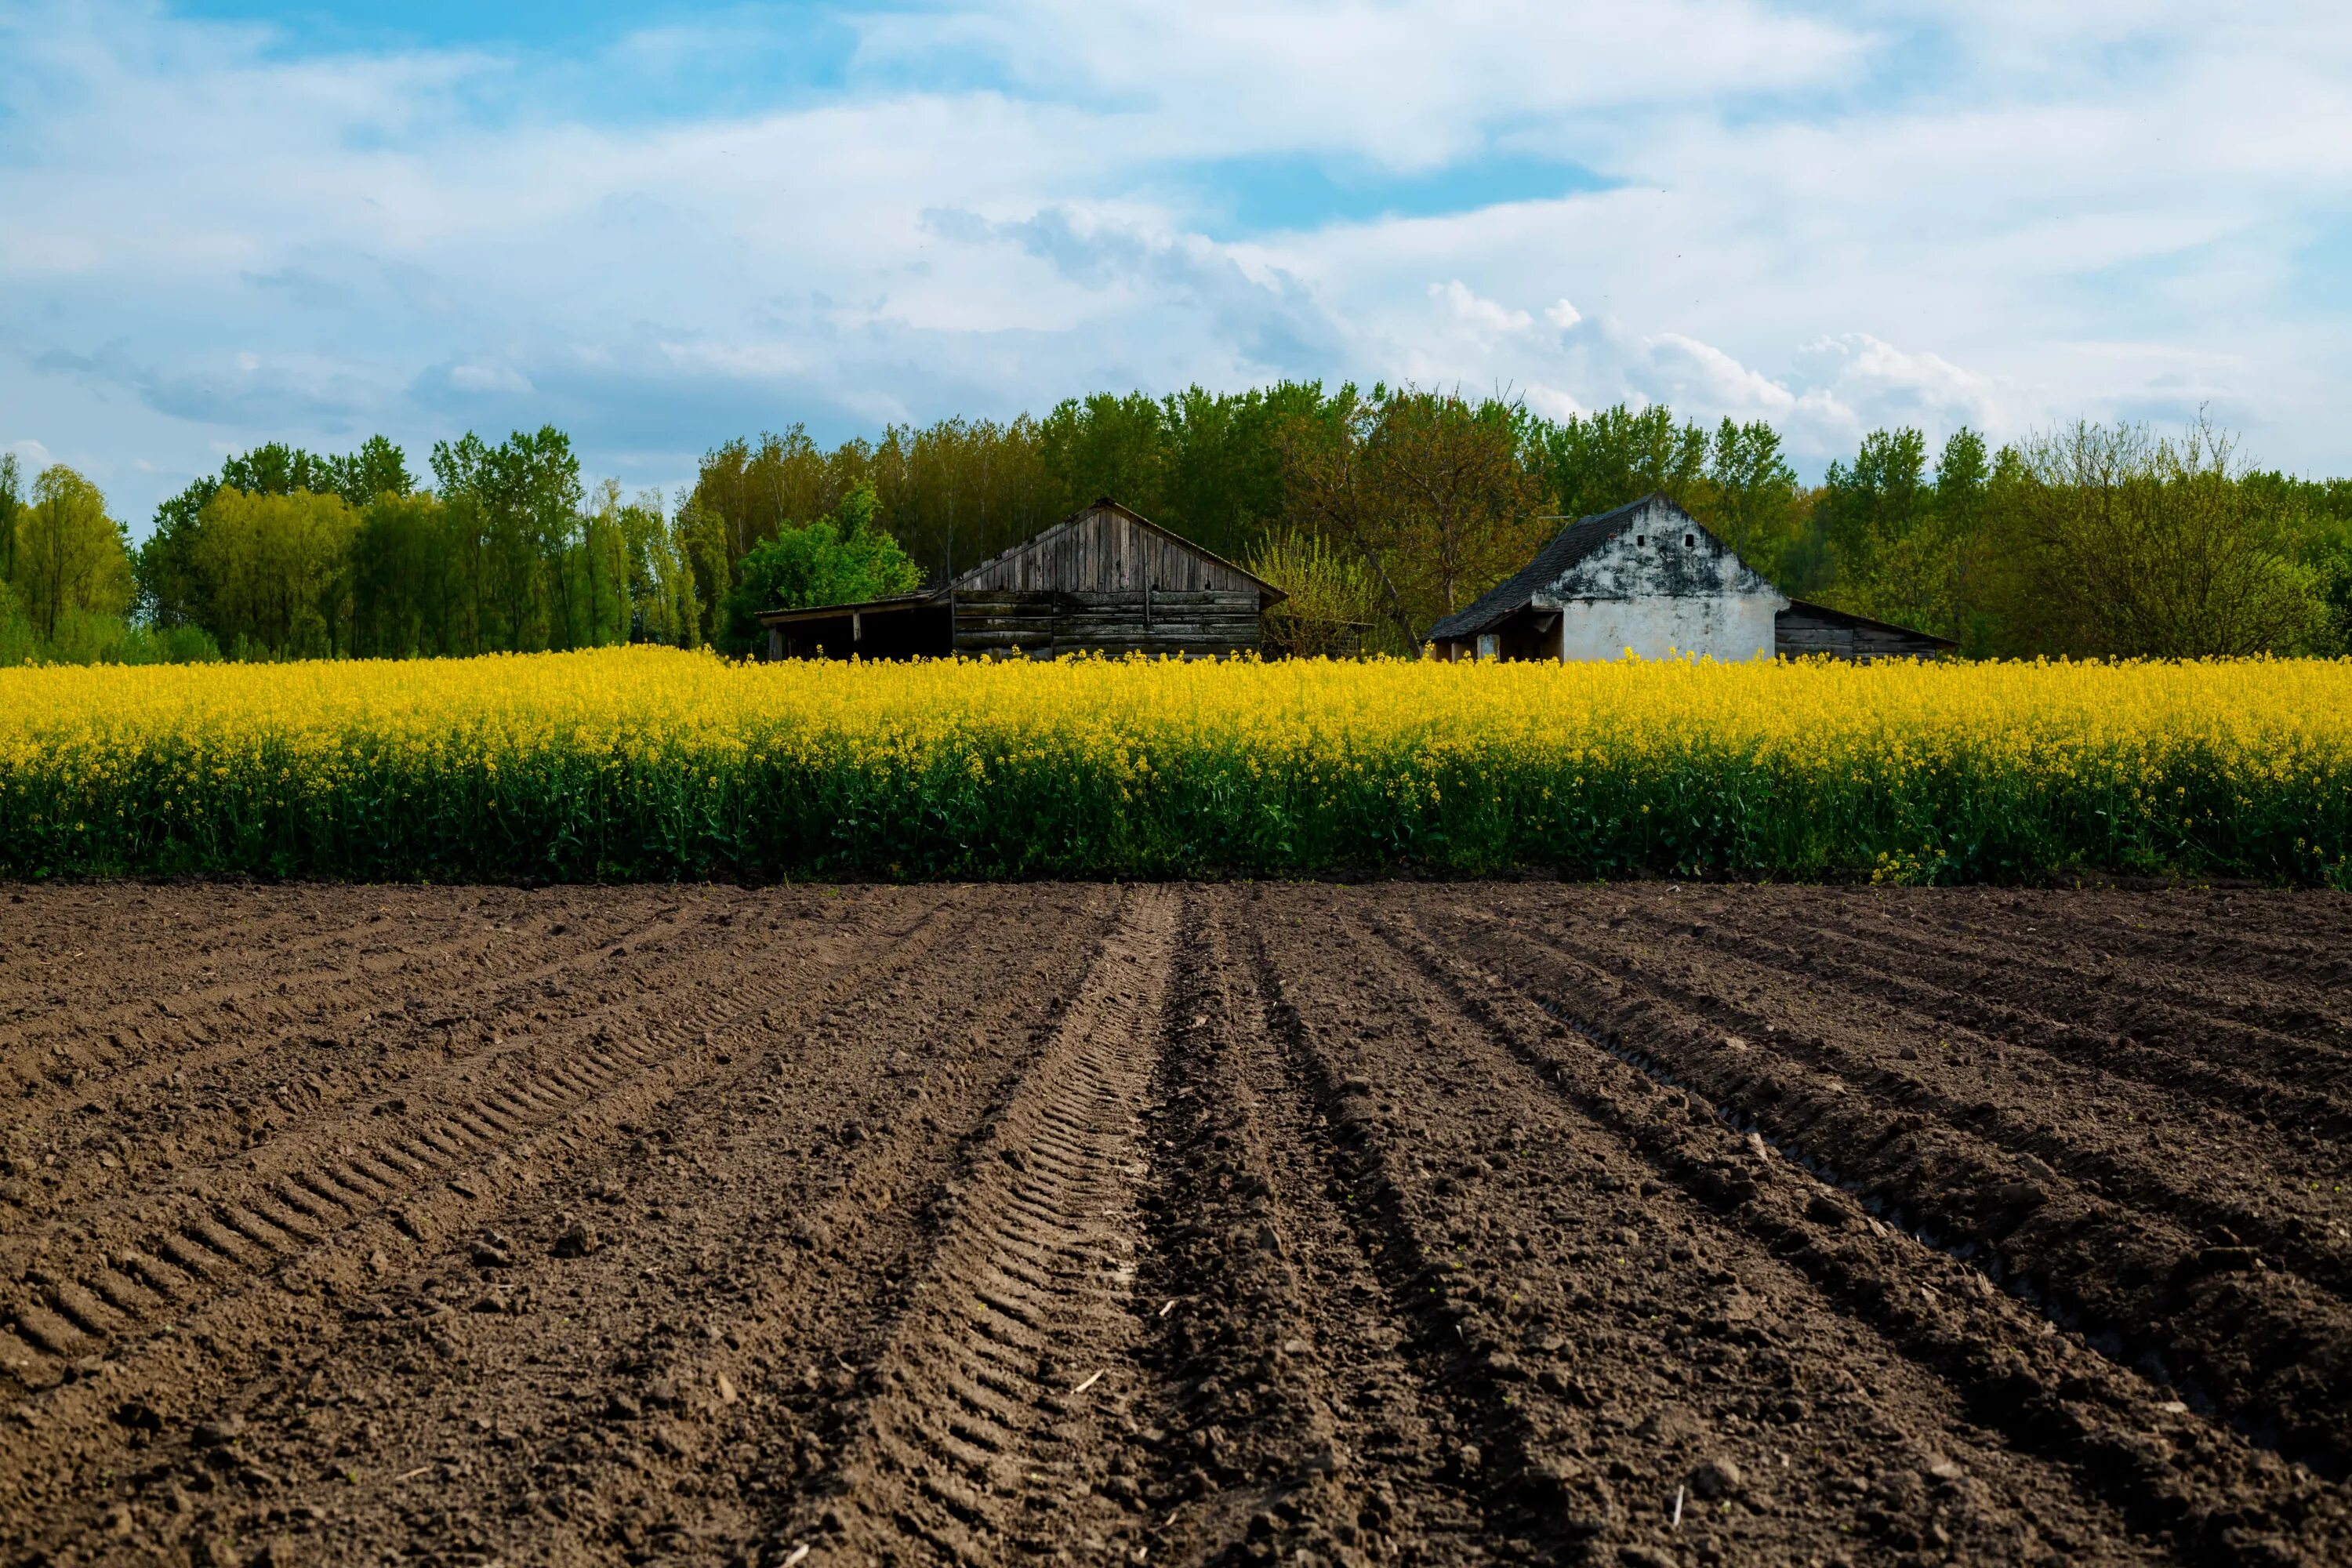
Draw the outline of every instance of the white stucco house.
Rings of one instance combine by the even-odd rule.
[[[1581,520],[1564,529],[1525,567],[1465,609],[1438,621],[1427,635],[1441,658],[1607,661],[1631,652],[1643,658],[1698,656],[1723,661],[1769,659],[1780,653],[1812,653],[1860,658],[1933,656],[1956,646],[1945,639],[1790,598],[1662,492]]]

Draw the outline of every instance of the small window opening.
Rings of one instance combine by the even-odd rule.
[[[1636,539],[1637,547],[1646,547],[1646,535],[1641,534],[1637,534]]]
[[[1686,549],[1695,547],[1695,535],[1686,533],[1685,537],[1685,545]]]

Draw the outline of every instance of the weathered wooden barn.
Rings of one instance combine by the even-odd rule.
[[[956,653],[1045,658],[1073,652],[1160,654],[1202,657],[1255,650],[1261,644],[1261,616],[1286,595],[1249,573],[1105,497],[1034,538],[927,592],[877,601],[763,612],[768,658],[908,658]]]
[[[1935,656],[1957,646],[1946,639],[1789,598],[1662,492],[1572,523],[1544,546],[1528,564],[1465,609],[1437,621],[1428,635],[1443,658],[1606,660],[1631,652],[1649,659],[1694,655],[1722,660],[1768,659],[1777,655],[1826,654],[1852,658]]]

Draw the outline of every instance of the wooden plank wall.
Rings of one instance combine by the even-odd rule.
[[[955,594],[954,646],[959,652],[982,653],[1018,648],[1032,655],[1081,652],[1215,655],[1255,649],[1260,646],[1258,595],[1254,586],[1243,591],[1151,591],[1148,606],[1144,593],[1066,593],[1030,590],[959,588]]]
[[[1866,661],[1887,658],[1934,658],[1943,651],[1937,644],[1924,636],[1848,623],[1788,610],[1776,618],[1776,653],[1792,658],[1823,655]]]
[[[1107,508],[1094,507],[1045,531],[1032,541],[971,570],[956,582],[958,595],[983,590],[1054,591],[1080,594],[1139,594],[1146,586],[1171,593],[1248,592],[1255,604],[1256,584],[1244,574]]]

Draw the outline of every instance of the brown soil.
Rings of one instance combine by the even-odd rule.
[[[1911,891],[1520,885],[562,890],[81,887],[0,890],[0,1562],[829,1564],[1025,1561],[1694,1563],[2352,1562],[2352,900],[2310,893]]]

